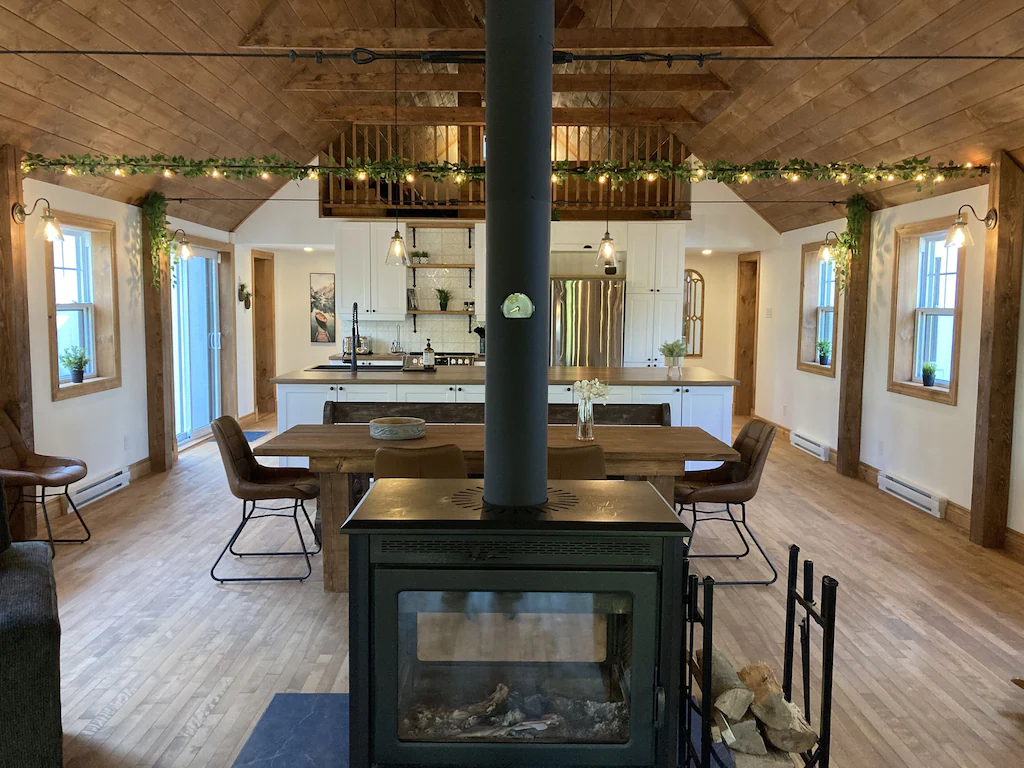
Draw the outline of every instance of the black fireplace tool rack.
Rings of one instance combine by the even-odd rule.
[[[786,605],[783,693],[787,700],[793,701],[794,666],[796,659],[798,631],[803,713],[808,723],[812,723],[811,702],[811,630],[816,625],[822,632],[821,648],[822,660],[820,683],[819,739],[814,749],[800,755],[805,768],[829,768],[836,612],[838,581],[827,575],[821,579],[821,603],[814,599],[814,563],[808,559],[803,561],[803,586],[799,586],[800,567],[798,546],[790,546]],[[714,578],[707,577],[702,580],[691,573],[685,580],[683,664],[682,694],[686,703],[680,717],[680,767],[685,768],[726,768],[726,764],[715,751],[712,736],[711,655],[701,669],[701,680],[697,681],[690,661],[696,650],[695,643],[699,627],[702,647],[709,652],[713,647]],[[697,702],[694,694],[697,687],[702,691],[701,701]],[[798,621],[798,611],[804,612]],[[699,742],[695,737],[699,728]]]

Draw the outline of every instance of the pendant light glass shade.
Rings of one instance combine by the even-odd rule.
[[[172,234],[171,243],[171,249],[176,251],[178,257],[184,260],[190,259],[194,254],[193,249],[183,229],[178,229]],[[180,240],[177,239],[179,232],[181,236]]]
[[[818,257],[821,261],[832,261],[834,257],[832,246],[826,243],[819,248]]]
[[[408,267],[412,263],[399,229],[396,227],[394,234],[390,241],[389,247],[385,263],[390,266],[403,267]]]
[[[193,251],[190,244],[187,240],[183,239],[179,246],[179,254],[182,259],[187,260],[193,256]]]
[[[945,243],[946,248],[957,248],[970,247],[974,245],[974,241],[964,216],[959,213],[953,224],[950,228],[947,235]]]
[[[49,242],[63,241],[64,239],[60,224],[57,218],[51,211],[48,206],[41,217],[37,231],[37,237],[44,239]]]
[[[839,237],[837,233],[833,231],[829,231],[825,236],[824,240],[818,251],[818,258],[822,261],[833,261],[836,256],[836,249],[839,243]]]
[[[596,262],[596,266],[608,268],[611,267],[617,268],[618,264],[614,242],[607,229],[598,249],[598,257]]]

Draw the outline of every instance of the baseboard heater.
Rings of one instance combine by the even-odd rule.
[[[931,515],[941,519],[945,519],[945,514],[947,499],[934,493],[918,487],[903,479],[883,471],[879,471],[877,482],[880,489]]]
[[[76,487],[70,490],[71,497],[75,504],[80,507],[84,506],[129,485],[130,481],[130,469],[126,467],[115,471],[108,475],[83,486]]]
[[[827,463],[830,455],[830,447],[826,444],[803,435],[795,431],[790,431],[790,441],[793,446]]]

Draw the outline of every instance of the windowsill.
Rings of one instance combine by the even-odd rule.
[[[52,400],[56,402],[121,387],[121,376],[93,376],[85,379],[82,383],[74,383],[70,381],[60,382],[52,392]]]
[[[957,395],[955,390],[950,387],[937,385],[926,388],[921,382],[913,381],[890,381],[888,385],[888,391],[951,406],[955,406],[957,402]]]
[[[835,378],[835,360],[833,359],[829,365],[822,365],[816,362],[804,361],[798,361],[797,366],[797,370],[831,378]]]

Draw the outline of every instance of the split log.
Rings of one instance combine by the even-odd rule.
[[[735,768],[778,768],[781,766],[788,768],[792,768],[793,762],[788,754],[774,748],[770,748],[765,755],[754,755],[737,752],[732,752],[733,759]]]
[[[742,681],[724,653],[712,649],[711,660],[711,696],[715,707],[734,722],[741,720],[754,699],[754,694]],[[704,656],[704,649],[699,649],[695,653],[698,671],[703,670]],[[703,696],[708,693],[702,691]]]
[[[786,700],[781,687],[769,666],[764,662],[759,662],[740,669],[738,676],[754,694],[751,710],[755,717],[765,725],[765,734],[771,744],[787,752],[803,753],[811,749],[818,740],[817,732],[810,726],[797,706]]]
[[[741,721],[729,723],[733,738],[732,743],[728,744],[729,748],[735,752],[753,755],[767,755],[767,748],[758,727],[758,722],[754,716],[748,713]]]

